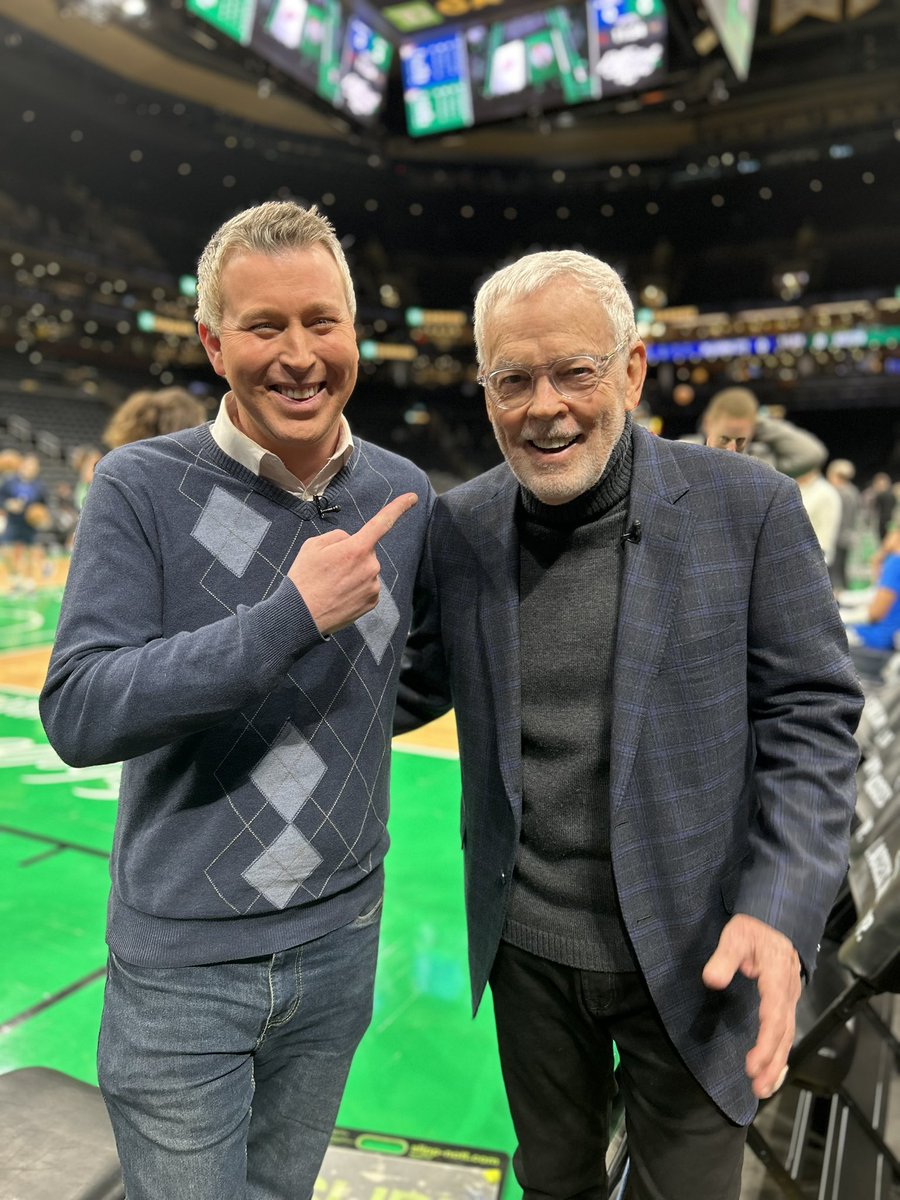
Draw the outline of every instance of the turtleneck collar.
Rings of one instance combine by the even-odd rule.
[[[572,528],[600,518],[622,500],[628,493],[631,482],[633,453],[632,418],[630,411],[626,416],[624,429],[598,482],[575,499],[560,505],[546,505],[521,485],[519,489],[519,502],[528,519],[545,526],[557,528]]]

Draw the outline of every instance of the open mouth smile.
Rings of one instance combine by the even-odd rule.
[[[526,443],[530,449],[542,455],[559,455],[578,443],[582,440],[581,435],[579,434],[569,437],[562,437],[531,439]]]
[[[270,385],[268,390],[290,401],[301,402],[310,400],[324,389],[324,383],[316,383],[301,387],[293,386]]]

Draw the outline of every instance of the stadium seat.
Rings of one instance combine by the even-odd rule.
[[[789,1059],[787,1081],[812,1095],[836,1097],[898,1182],[900,1178],[900,1162],[860,1103],[843,1084],[853,1059],[860,1019],[868,1021],[887,1042],[896,1060],[899,1045],[888,1027],[871,1008],[869,1002],[875,996],[900,991],[900,873],[878,875],[877,886],[872,877],[865,881],[862,874],[869,869],[863,857],[855,879],[851,867],[851,884],[855,896],[869,899],[871,904],[839,947],[825,948],[811,985],[805,990],[797,1011],[797,1034]],[[778,1160],[755,1122],[748,1132],[748,1146],[756,1154],[784,1195],[799,1200],[804,1196],[793,1176]],[[900,838],[900,823],[895,822],[891,835]]]

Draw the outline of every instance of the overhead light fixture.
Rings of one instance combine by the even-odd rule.
[[[146,16],[149,10],[147,0],[60,0],[59,9],[61,17],[75,17],[88,20],[101,26],[112,20],[122,19],[126,20],[136,20]]]

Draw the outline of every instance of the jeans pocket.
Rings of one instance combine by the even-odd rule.
[[[374,924],[380,919],[383,903],[383,896],[380,896],[372,908],[362,913],[350,923],[350,928],[355,929],[362,929]]]

